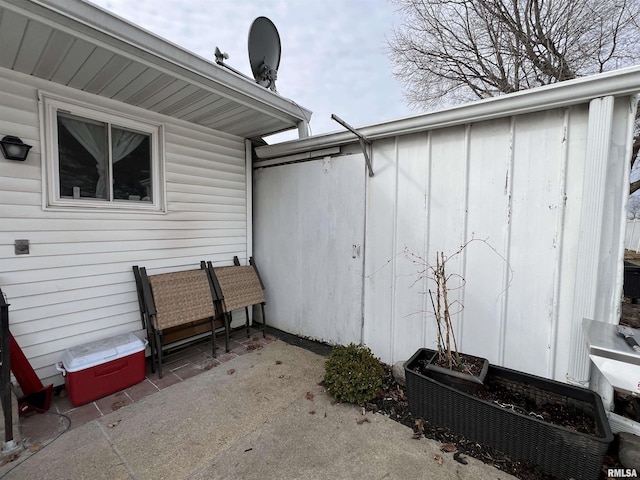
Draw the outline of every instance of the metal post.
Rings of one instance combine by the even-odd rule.
[[[13,437],[13,418],[10,377],[11,368],[10,361],[9,316],[8,310],[9,304],[7,304],[4,295],[0,289],[0,354],[1,358],[0,373],[0,398],[2,406],[4,418],[5,440],[3,443],[2,454],[11,453],[19,448]]]
[[[335,114],[331,114],[331,118],[343,126],[357,136],[363,153],[368,171],[369,176],[372,177],[374,176],[370,159],[367,150],[367,146],[371,145],[370,141],[366,137],[356,130]]]

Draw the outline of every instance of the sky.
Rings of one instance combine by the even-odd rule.
[[[352,126],[358,127],[406,117],[420,113],[409,108],[402,96],[402,86],[393,76],[391,62],[387,54],[387,39],[392,37],[393,28],[400,25],[401,19],[396,6],[387,0],[90,0],[95,4],[187,50],[214,62],[215,47],[229,54],[228,65],[252,78],[248,55],[247,42],[250,26],[257,16],[266,16],[275,24],[281,40],[282,52],[276,85],[279,94],[313,111],[311,130],[312,135],[345,130],[330,117],[333,113]],[[297,138],[297,131],[271,137],[269,143]]]

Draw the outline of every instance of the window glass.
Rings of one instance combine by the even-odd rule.
[[[59,114],[58,119],[58,137],[59,177],[60,197],[67,198],[83,198],[108,199],[104,184],[104,180],[107,163],[107,124]]]
[[[150,204],[153,200],[151,172],[151,135],[134,131],[126,128],[58,112],[58,153],[59,189],[61,198],[88,199],[146,202]]]
[[[43,92],[38,93],[43,105],[41,121],[45,137],[43,162],[46,172],[45,182],[46,194],[43,207],[47,209],[75,209],[83,211],[133,211],[151,213],[166,213],[166,202],[164,191],[163,139],[163,125],[130,114],[66,99]]]
[[[151,168],[150,135],[135,132],[122,128],[113,126],[111,131],[114,195],[114,199],[151,202],[153,197],[151,185]]]

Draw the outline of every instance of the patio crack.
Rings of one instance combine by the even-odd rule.
[[[106,431],[104,426],[97,420],[96,423],[105,438],[112,449],[116,454],[120,460],[122,465],[124,466],[133,480],[139,480],[139,479],[116,445],[112,442],[107,431]]]

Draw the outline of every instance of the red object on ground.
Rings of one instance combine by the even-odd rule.
[[[53,391],[53,385],[46,386],[45,388],[18,344],[12,334],[9,331],[10,357],[11,371],[13,372],[24,395],[18,400],[19,406],[19,412],[23,414],[29,411],[43,412],[48,410],[50,406],[50,402]]]
[[[79,371],[67,373],[65,380],[67,392],[72,405],[77,406],[90,402],[124,389],[143,381],[145,377],[145,360],[144,351],[132,355]]]
[[[73,406],[78,406],[106,396],[134,385],[144,380],[145,376],[145,344],[132,333],[101,340],[69,349],[63,355],[63,359],[57,368],[64,374],[67,393]]]

